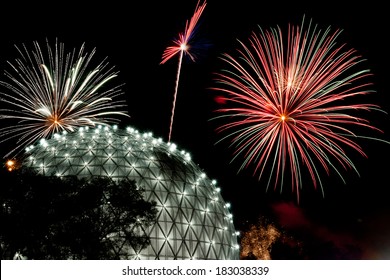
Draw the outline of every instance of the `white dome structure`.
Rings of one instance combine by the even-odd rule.
[[[239,247],[237,241],[237,235],[233,223],[232,215],[229,211],[229,204],[224,202],[215,180],[211,180],[191,159],[189,153],[179,150],[173,143],[166,143],[159,139],[154,138],[151,133],[142,133],[132,128],[120,129],[116,126],[100,126],[96,128],[81,128],[77,132],[57,134],[50,139],[40,141],[38,145],[27,149],[27,155],[24,164],[36,169],[40,174],[62,176],[75,175],[81,178],[97,176],[108,176],[117,180],[126,178],[136,181],[137,186],[144,190],[144,196],[147,201],[156,201],[158,210],[156,222],[148,228],[142,230],[150,237],[151,245],[138,251],[133,248],[129,248],[130,259],[153,260],[182,260],[186,259],[209,260],[232,260],[239,259]]]

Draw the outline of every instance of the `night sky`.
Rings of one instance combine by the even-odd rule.
[[[282,191],[266,190],[266,180],[258,181],[249,170],[236,174],[240,162],[230,163],[232,150],[228,148],[228,143],[215,144],[218,138],[212,118],[217,107],[215,100],[216,93],[208,89],[214,85],[213,73],[221,70],[221,53],[234,53],[239,39],[246,42],[252,31],[258,31],[258,24],[264,29],[279,27],[286,31],[289,23],[300,25],[303,15],[324,29],[330,26],[333,31],[339,28],[343,30],[337,41],[357,50],[368,61],[363,65],[372,70],[375,94],[368,96],[366,102],[379,104],[386,112],[390,112],[390,101],[387,86],[389,60],[387,38],[388,26],[385,2],[374,4],[370,1],[361,6],[332,5],[327,2],[314,2],[310,5],[292,1],[284,5],[277,1],[266,2],[249,0],[233,1],[209,0],[201,17],[196,38],[203,46],[196,61],[184,60],[182,65],[171,140],[181,148],[191,153],[193,159],[221,188],[224,199],[231,204],[237,230],[243,230],[260,217],[266,216],[282,230],[301,242],[329,244],[340,249],[347,258],[390,259],[390,233],[389,172],[390,144],[360,139],[359,142],[369,157],[365,159],[352,150],[351,156],[361,176],[350,170],[344,170],[345,185],[336,174],[322,175],[325,195],[319,190],[314,190],[309,179],[305,180],[299,205],[287,183]],[[155,137],[161,137],[167,142],[178,61],[177,57],[163,65],[159,65],[163,51],[179,33],[184,30],[185,21],[193,15],[197,1],[131,1],[112,1],[102,4],[85,5],[65,2],[51,6],[36,4],[24,7],[25,13],[20,13],[22,6],[2,9],[0,17],[2,40],[0,47],[0,70],[8,69],[6,63],[19,57],[14,45],[31,45],[34,40],[44,45],[46,39],[52,42],[57,38],[70,51],[84,43],[87,51],[96,48],[95,62],[105,58],[120,72],[114,83],[123,85],[130,118],[121,120],[120,126],[133,126],[144,132],[152,131]],[[390,116],[385,114],[373,113],[368,117],[374,125],[385,131],[379,138],[390,140]],[[314,258],[340,258],[340,254],[318,254]],[[348,249],[357,248],[359,253]]]

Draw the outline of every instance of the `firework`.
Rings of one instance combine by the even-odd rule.
[[[241,247],[240,258],[243,259],[247,258],[248,256],[252,256],[252,258],[259,260],[271,260],[271,253],[272,247],[278,239],[282,238],[282,232],[271,223],[270,223],[264,219],[259,219],[259,222],[256,224],[252,224],[249,229],[245,231],[241,239]]]
[[[364,60],[358,55],[356,50],[347,48],[345,44],[338,46],[336,40],[342,31],[332,32],[329,26],[324,32],[310,22],[307,27],[304,18],[300,26],[289,25],[286,38],[279,27],[267,31],[259,27],[259,33],[252,32],[248,45],[239,40],[239,60],[228,54],[223,54],[221,58],[228,68],[216,74],[216,85],[213,89],[222,94],[223,102],[218,96],[221,107],[215,110],[220,115],[212,119],[225,121],[217,127],[217,133],[224,133],[217,143],[228,140],[234,150],[232,160],[244,158],[238,172],[251,166],[259,180],[269,170],[267,189],[273,181],[275,190],[280,185],[280,192],[287,177],[291,178],[292,191],[296,192],[299,203],[299,191],[302,187],[302,175],[303,169],[307,170],[316,189],[319,185],[324,196],[318,165],[329,174],[332,169],[344,180],[340,169],[352,169],[358,172],[348,154],[349,150],[357,151],[361,156],[366,156],[363,150],[355,141],[359,137],[357,131],[364,129],[379,131],[364,118],[358,116],[358,112],[377,110],[383,112],[378,106],[371,104],[361,104],[356,97],[372,93],[372,83],[368,82],[371,75],[369,70],[356,70]]]
[[[0,93],[2,105],[0,109],[0,119],[7,121],[7,126],[0,128],[0,143],[12,139],[17,139],[15,148],[10,151],[5,157],[19,153],[21,149],[32,143],[37,139],[47,137],[59,131],[74,131],[77,127],[86,126],[93,126],[110,122],[118,122],[117,116],[128,116],[126,112],[117,109],[125,106],[125,101],[117,99],[124,93],[120,90],[120,85],[109,88],[105,85],[119,73],[110,67],[105,59],[94,67],[89,68],[96,49],[89,53],[84,52],[84,43],[77,53],[74,48],[73,52],[65,53],[64,44],[57,41],[52,49],[47,41],[47,52],[43,52],[39,44],[35,41],[33,51],[29,51],[25,45],[20,48],[16,47],[21,57],[10,64],[12,71],[4,74],[9,81],[1,81],[0,84],[6,91]]]
[[[199,6],[200,2],[198,2],[193,15],[189,22],[187,20],[184,33],[179,33],[178,39],[173,40],[173,46],[167,47],[163,53],[162,58],[161,64],[163,64],[169,60],[177,54],[179,54],[179,60],[177,73],[176,78],[173,106],[171,114],[170,124],[169,131],[168,142],[170,142],[172,130],[174,114],[177,94],[183,56],[184,54],[189,56],[192,61],[195,61],[196,57],[191,53],[191,47],[189,43],[193,38],[198,21],[206,6],[206,2]]]

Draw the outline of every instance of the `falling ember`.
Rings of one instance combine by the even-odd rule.
[[[8,160],[6,163],[7,170],[10,172],[14,170],[15,170],[15,161],[13,160]]]
[[[241,247],[240,258],[243,259],[247,258],[250,256],[258,260],[271,260],[271,252],[272,246],[281,236],[281,232],[272,224],[268,223],[268,224],[264,221],[260,220],[258,224],[251,225],[249,230],[245,231],[241,240]]]
[[[215,98],[214,96],[214,101],[218,104],[226,104],[226,100],[225,97],[221,96],[216,96]]]

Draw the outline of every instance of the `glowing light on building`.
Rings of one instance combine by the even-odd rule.
[[[233,216],[229,211],[230,204],[225,202],[220,193],[221,189],[217,184],[217,180],[211,180],[201,168],[191,160],[189,153],[181,150],[174,143],[166,143],[159,139],[154,138],[151,133],[141,133],[133,128],[122,129],[106,126],[100,126],[95,129],[86,127],[77,132],[70,132],[64,137],[58,135],[46,140],[27,150],[24,164],[29,166],[46,175],[54,175],[61,176],[76,175],[81,178],[97,176],[108,176],[114,179],[121,179],[126,178],[136,181],[137,185],[144,190],[144,196],[147,201],[156,201],[158,212],[156,222],[150,228],[141,228],[150,237],[151,243],[147,248],[129,248],[131,259],[199,259],[239,259],[239,250],[236,231],[233,224]]]

